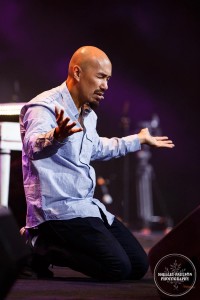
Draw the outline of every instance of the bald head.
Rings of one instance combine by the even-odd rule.
[[[112,72],[112,66],[110,61],[107,55],[103,51],[96,47],[92,46],[83,46],[76,51],[73,55],[71,59],[69,64],[68,75],[66,82],[67,87],[79,111],[83,104],[89,104],[91,108],[96,108],[99,104],[104,98],[104,94],[108,87],[108,82],[111,76]]]
[[[92,46],[82,46],[84,47],[80,47],[73,55],[70,61],[69,66],[68,75],[71,76],[73,75],[73,69],[75,65],[77,65],[83,69],[85,70],[88,67],[92,66],[96,63],[102,61],[106,63],[111,64],[111,63],[107,55],[100,49],[96,47]]]

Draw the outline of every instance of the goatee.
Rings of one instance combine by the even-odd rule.
[[[94,110],[98,108],[99,104],[99,102],[98,101],[94,101],[87,104],[91,107],[90,108]]]

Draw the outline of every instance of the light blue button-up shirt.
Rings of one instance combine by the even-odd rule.
[[[114,217],[99,200],[93,198],[96,181],[94,168],[89,164],[93,160],[107,160],[125,155],[130,152],[140,150],[141,146],[137,135],[132,135],[121,138],[114,137],[114,138],[99,137],[96,130],[96,125],[97,117],[94,111],[88,108],[82,110],[82,126],[78,121],[79,113],[64,82],[58,87],[42,93],[24,105],[21,111],[20,118],[20,127],[23,146],[22,153],[22,162],[24,186],[27,204],[27,214],[26,227],[34,227],[48,220],[66,220],[77,217],[97,217],[101,218],[99,207],[104,212],[109,224],[112,224]],[[74,134],[68,137],[61,143],[55,140],[54,135],[55,126],[57,126],[55,114],[55,106],[64,110],[64,117],[70,117],[71,121],[77,121],[77,127],[83,127],[83,131]]]

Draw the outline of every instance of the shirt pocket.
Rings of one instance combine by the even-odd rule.
[[[83,133],[82,132],[78,132],[76,133],[75,133],[67,137],[67,142],[72,143],[77,142],[79,139],[79,141],[82,140]]]
[[[65,159],[66,161],[70,161],[74,163],[75,163],[79,160],[78,159],[80,152],[81,147],[82,135],[81,133],[75,133],[67,138],[66,142],[58,151],[58,155],[59,155]]]
[[[92,131],[90,131],[90,130],[86,132],[86,139],[90,141],[91,142],[93,142],[94,135]]]
[[[81,148],[80,157],[80,161],[85,164],[87,164],[89,165],[91,158],[91,156],[93,148],[93,135],[92,131],[87,131],[84,136]]]

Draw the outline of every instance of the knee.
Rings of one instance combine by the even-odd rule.
[[[122,260],[117,263],[118,264],[113,264],[110,266],[109,267],[107,271],[108,271],[107,273],[106,280],[110,281],[115,282],[127,279],[130,275],[132,270],[131,264],[129,260]]]
[[[143,278],[147,272],[149,268],[149,261],[147,256],[144,256],[139,260],[138,261],[132,269],[132,273],[131,278],[135,280],[139,280]]]

